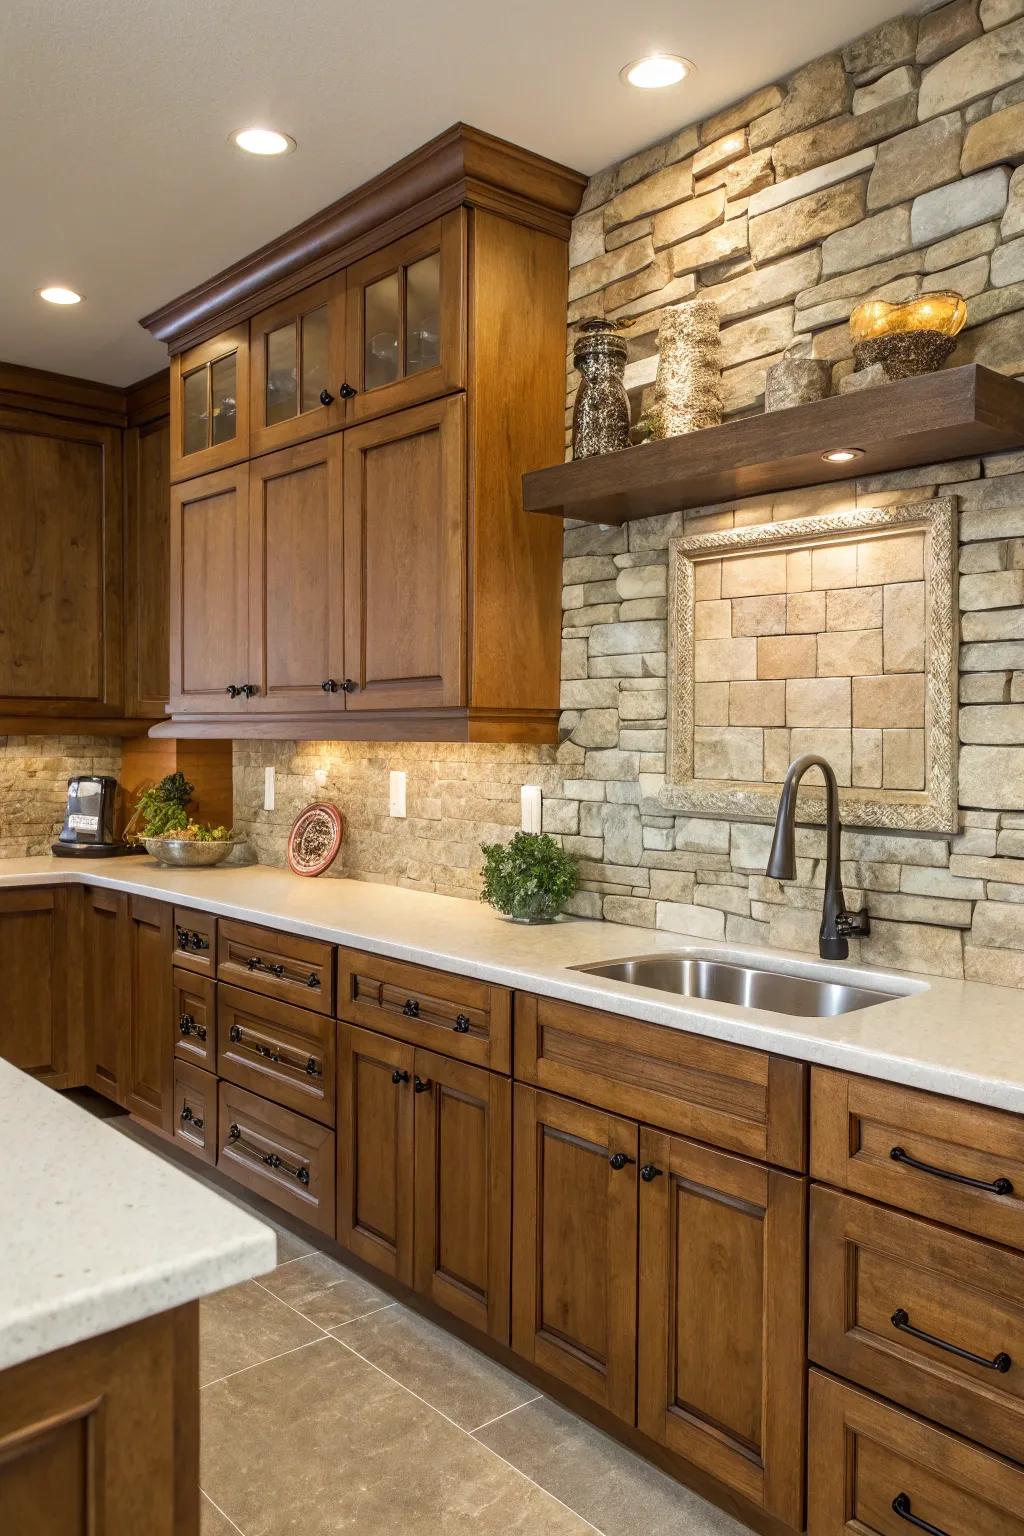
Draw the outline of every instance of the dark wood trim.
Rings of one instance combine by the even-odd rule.
[[[580,173],[460,122],[334,203],[206,281],[142,318],[139,322],[175,354],[244,319],[464,202],[482,206],[567,239],[572,218],[579,206],[586,180]]]
[[[953,369],[888,384],[884,387],[752,417],[611,454],[557,465],[523,475],[523,503],[526,510],[605,524],[618,524],[679,509],[707,506],[775,491],[843,481],[871,474],[1017,448],[1024,445],[1024,383],[973,363]],[[842,446],[861,449],[863,456],[846,464],[829,464],[820,456]]]
[[[97,425],[120,427],[143,425],[168,414],[170,397],[168,371],[164,368],[133,385],[123,388],[65,374],[0,361],[0,406],[23,409]]]
[[[125,400],[126,424],[130,427],[141,427],[168,416],[170,411],[170,382],[168,369],[164,367],[124,391]]]
[[[317,715],[234,716],[181,713],[152,727],[151,736],[187,738],[303,740],[429,741],[552,744],[557,741],[558,710],[454,709],[384,711]]]

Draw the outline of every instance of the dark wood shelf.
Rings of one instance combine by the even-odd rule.
[[[978,365],[971,364],[720,426],[526,474],[522,479],[525,510],[614,525],[653,515],[921,465],[1024,447],[1024,384]],[[822,454],[840,448],[860,448],[864,455],[843,466],[823,461]]]

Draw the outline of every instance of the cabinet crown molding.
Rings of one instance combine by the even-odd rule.
[[[577,171],[459,122],[340,199],[206,281],[140,319],[140,324],[176,354],[365,255],[430,219],[463,203],[489,209],[567,240],[572,219],[579,206],[587,178]]]

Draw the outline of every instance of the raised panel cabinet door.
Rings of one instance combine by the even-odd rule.
[[[89,886],[83,890],[81,913],[81,940],[84,1077],[86,1084],[117,1103],[124,1104],[128,1072],[128,1043],[131,1004],[130,953],[128,926],[128,897],[121,893]]]
[[[631,1424],[635,1422],[637,1251],[637,1172],[638,1128],[636,1123],[517,1084],[514,1090],[514,1206],[512,1307],[512,1348],[519,1354]]]
[[[231,712],[243,710],[248,700],[243,688],[257,689],[258,681],[251,675],[249,637],[249,467],[241,465],[171,487],[171,706],[180,711]]]
[[[125,584],[126,623],[125,642],[126,714],[144,718],[157,718],[166,712],[170,686],[169,677],[170,538],[169,423],[166,417],[127,430],[125,436],[126,579]]]
[[[414,1049],[409,1045],[347,1025],[338,1025],[339,1084],[337,1120],[338,1241],[371,1265],[411,1286],[413,1280],[414,1167]]]
[[[69,1085],[68,1067],[66,890],[59,887],[0,891],[0,974],[3,978],[4,1006],[0,1024],[0,1056],[58,1089]]]
[[[135,896],[128,897],[128,933],[130,976],[130,1014],[125,1091],[125,1105],[132,1114],[163,1130],[171,1130],[174,1037],[172,1031],[173,982],[171,960],[173,944],[173,909],[167,902]]]
[[[345,273],[340,273],[277,303],[252,318],[250,325],[250,451],[253,456],[291,445],[343,426],[346,418],[345,361]]]
[[[640,1129],[640,1251],[638,1424],[642,1431],[794,1527],[801,1528],[803,1502],[807,1180],[694,1142]]]
[[[347,402],[347,422],[353,424],[464,388],[466,373],[466,222],[464,210],[455,210],[347,268],[346,385],[355,392]]]
[[[0,561],[0,702],[7,713],[33,715],[112,716],[123,708],[122,626],[123,534],[121,433],[117,430],[13,410],[0,410],[0,505],[3,521],[3,557]]]
[[[494,1073],[420,1049],[415,1052],[414,1082],[415,1126],[415,1286],[433,1302],[504,1344],[509,1342],[512,1134],[510,1081]]]
[[[250,566],[253,576],[250,592],[250,655],[259,690],[249,703],[249,711],[277,711],[300,708],[305,712],[343,710],[345,698],[342,470],[343,438],[338,432],[253,460],[250,466]]]
[[[249,328],[247,322],[171,358],[170,369],[170,468],[171,482],[212,472],[247,459],[249,452]]]
[[[459,705],[464,702],[465,547],[465,397],[454,396],[345,431],[345,588],[346,664],[356,687],[347,696],[347,710],[382,710]]]

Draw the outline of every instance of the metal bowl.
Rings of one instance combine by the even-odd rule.
[[[144,842],[146,850],[161,864],[169,867],[190,868],[210,867],[221,863],[227,859],[238,844],[236,840],[198,841],[190,839],[146,838]]]

